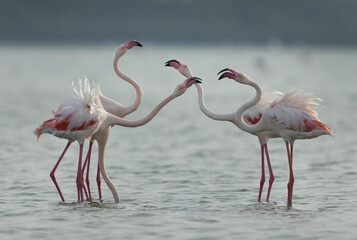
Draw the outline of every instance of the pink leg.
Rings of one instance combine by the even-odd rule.
[[[290,201],[292,204],[293,192],[294,179],[293,168],[293,144],[291,144],[290,159],[291,163],[290,166],[291,164],[290,175],[291,175],[290,180]]]
[[[69,147],[71,144],[71,142],[68,142],[65,148],[60,157],[55,165],[53,169],[50,173],[50,176],[55,185],[60,196],[62,200],[63,203],[65,201],[58,184],[57,183],[55,176],[55,172],[60,163]]]
[[[270,178],[269,179],[269,187],[268,189],[266,201],[269,202],[269,199],[272,186],[273,183],[275,178],[274,179],[274,175],[272,169],[270,160],[268,151],[267,144],[265,144],[265,152],[267,160],[269,171]]]
[[[84,174],[84,172],[87,166],[86,177],[86,182],[88,191],[88,195],[87,200],[91,202],[92,200],[90,188],[89,173],[90,164],[91,154],[93,142],[90,142],[89,147],[85,161],[83,165],[82,172],[82,177]],[[86,194],[86,190],[84,186],[84,188]]]
[[[258,202],[261,202],[261,197],[263,188],[265,181],[265,176],[264,159],[264,145],[262,145],[261,148],[261,175],[260,186],[259,191]]]
[[[84,184],[84,180],[82,177],[82,187],[86,197],[87,201],[91,201],[89,199],[89,196],[87,192],[86,188]]]
[[[293,145],[291,145],[291,149],[289,149],[289,144],[286,140],[286,146],[288,155],[289,165],[289,181],[287,185],[288,189],[288,196],[287,203],[288,207],[291,207],[292,205],[293,186],[294,182],[293,167],[293,158],[292,160],[293,152]]]
[[[84,186],[83,174],[85,167],[88,161],[87,159],[88,157],[87,155],[84,163],[83,165],[83,169],[81,165],[81,177],[80,179],[82,187],[86,197],[87,201],[90,201],[90,197],[87,192],[85,185]],[[88,189],[89,193],[90,195],[90,189]],[[83,195],[83,193],[81,190],[81,194]],[[82,200],[83,202],[83,199]]]
[[[82,186],[86,197],[87,201],[89,201],[89,197],[86,189],[84,184],[84,182]],[[84,173],[85,166],[87,163],[87,156],[83,165],[83,168],[81,168],[81,171],[83,177],[83,171]]]
[[[83,144],[80,144],[79,160],[78,163],[77,178],[76,182],[77,184],[78,202],[83,202],[83,187],[84,185],[82,171],[82,162],[83,148]]]
[[[103,199],[102,198],[101,187],[100,170],[99,164],[98,162],[97,173],[97,179],[96,177],[97,183],[99,196],[99,200]]]

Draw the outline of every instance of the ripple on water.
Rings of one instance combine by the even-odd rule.
[[[70,239],[111,239],[119,236],[123,239],[232,239],[355,239],[356,231],[357,168],[356,161],[356,114],[351,111],[346,119],[346,109],[355,109],[356,83],[357,68],[351,67],[357,60],[357,51],[310,49],[312,61],[301,64],[296,58],[297,48],[270,49],[249,47],[213,47],[187,48],[149,47],[144,53],[136,50],[127,55],[123,63],[128,72],[136,72],[141,79],[145,79],[152,69],[152,64],[164,62],[168,52],[173,55],[185,56],[196,68],[195,72],[203,72],[212,76],[216,74],[217,59],[224,65],[235,64],[243,67],[242,71],[256,75],[262,85],[278,84],[281,91],[304,88],[324,96],[326,107],[318,110],[321,118],[338,133],[335,138],[323,137],[315,140],[297,142],[294,162],[295,174],[294,201],[292,209],[286,206],[286,186],[288,171],[285,149],[281,140],[270,140],[269,145],[275,178],[271,197],[272,203],[256,203],[260,174],[259,148],[257,139],[242,132],[230,124],[213,121],[200,112],[197,103],[197,93],[194,87],[183,96],[173,101],[150,124],[134,129],[113,127],[106,153],[106,164],[109,176],[121,192],[121,204],[113,203],[111,192],[103,185],[103,202],[83,203],[72,202],[58,203],[59,196],[48,175],[67,142],[46,135],[37,143],[32,131],[60,102],[71,95],[70,83],[78,74],[78,69],[85,69],[88,63],[103,74],[102,91],[110,96],[118,96],[130,102],[133,98],[125,88],[111,89],[113,72],[105,58],[112,56],[113,47],[64,47],[30,47],[25,51],[1,47],[0,61],[4,70],[2,79],[17,79],[7,82],[6,89],[0,97],[4,99],[13,99],[16,95],[16,101],[0,101],[4,110],[0,125],[2,136],[0,193],[0,238],[9,239],[53,238]],[[232,81],[221,83],[207,80],[204,84],[207,105],[214,111],[225,113],[230,112],[252,97],[253,91]],[[78,158],[78,145],[73,144],[57,170],[56,176],[66,199],[76,199],[75,175]],[[148,95],[134,119],[147,112],[176,86],[176,81],[140,81]],[[271,76],[258,72],[251,64],[257,56],[268,56]],[[142,71],[137,71],[137,58],[145,61],[150,51],[150,65],[142,64]],[[18,68],[18,58],[31,66],[18,71],[5,71]],[[302,71],[305,75],[298,81],[290,81],[293,76],[301,76]],[[36,84],[31,84],[27,76],[35,76]],[[94,182],[96,168],[93,164],[91,176]],[[67,71],[57,71],[59,66]],[[9,72],[16,72],[16,77]]]

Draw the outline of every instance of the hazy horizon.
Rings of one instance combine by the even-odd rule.
[[[1,43],[114,43],[134,39],[149,42],[160,42],[168,44],[187,43],[203,44],[218,43],[248,44],[264,45],[277,42],[286,45],[303,45],[352,46],[357,45],[357,32],[355,28],[357,21],[357,1],[347,0],[317,0],[311,1],[305,0],[289,2],[282,0],[265,1],[261,0],[247,1],[226,0],[222,1],[212,0],[137,0],[133,1],[123,0],[119,1],[109,0],[99,3],[93,0],[63,1],[48,1],[42,0],[34,1],[16,0],[3,3],[0,12]]]

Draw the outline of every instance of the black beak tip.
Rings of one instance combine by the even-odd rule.
[[[220,80],[224,78],[223,74],[217,79]]]
[[[223,72],[228,70],[230,69],[226,68],[224,69],[219,72],[218,72],[217,76],[218,75]]]
[[[170,63],[175,60],[170,60],[166,62],[165,61],[165,66],[166,66],[170,67]]]
[[[190,81],[194,81],[196,83],[202,83],[202,79],[197,77],[193,77],[191,78],[190,78],[188,82],[187,81],[187,85]]]
[[[195,83],[202,83],[202,79],[197,77],[192,78],[197,82]]]
[[[142,47],[143,45],[140,43],[136,41],[136,43],[138,47]]]

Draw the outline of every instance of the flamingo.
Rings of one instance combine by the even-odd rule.
[[[280,137],[284,140],[288,157],[289,171],[289,180],[287,185],[288,191],[287,203],[288,207],[292,206],[293,187],[294,183],[293,164],[293,146],[296,139],[310,139],[318,137],[322,135],[327,135],[334,136],[333,130],[325,124],[321,122],[316,111],[312,109],[320,106],[320,99],[304,93],[301,91],[296,91],[286,94],[282,97],[273,101],[268,107],[255,125],[249,125],[244,122],[243,115],[245,111],[251,107],[256,105],[261,99],[262,91],[258,84],[251,80],[248,76],[243,73],[227,68],[219,72],[218,74],[222,73],[219,79],[226,78],[233,79],[239,83],[251,86],[256,90],[257,94],[253,99],[239,108],[236,113],[235,124],[242,130],[258,136],[259,132],[268,132],[269,137]]]
[[[126,43],[119,46],[116,51],[113,63],[114,71],[119,77],[133,86],[136,92],[136,97],[134,102],[130,106],[126,107],[123,106],[118,102],[114,100],[103,95],[101,91],[99,91],[99,97],[102,105],[106,111],[114,115],[122,118],[129,114],[133,112],[138,108],[141,103],[143,94],[140,85],[135,81],[129,77],[122,73],[118,65],[119,59],[130,49],[135,46],[142,47],[142,44],[134,40],[131,40]],[[87,154],[85,161],[83,165],[82,172],[84,173],[85,168],[87,168],[86,177],[85,181],[87,185],[89,200],[90,202],[92,199],[90,189],[89,173],[89,169],[91,156],[92,146],[95,140],[98,144],[98,160],[99,160],[104,161],[104,155],[105,149],[109,136],[110,132],[110,128],[104,129],[100,128],[100,130],[96,132],[91,137]],[[99,199],[102,199],[100,174],[99,161],[98,161],[97,172],[97,178],[96,178],[98,189]],[[107,184],[112,185],[108,175],[102,176]],[[116,191],[113,191],[113,196],[116,202],[118,202],[118,196]],[[111,186],[110,189],[114,189],[116,187]]]
[[[270,176],[269,179],[269,185],[267,193],[266,201],[269,202],[270,193],[274,179],[274,175],[272,169],[268,151],[267,143],[269,138],[278,137],[278,135],[268,131],[263,131],[261,132],[257,132],[254,134],[258,137],[261,147],[261,176],[259,192],[258,197],[258,202],[261,202],[261,198],[263,187],[265,182],[265,178],[264,157],[266,155],[269,171]],[[266,109],[272,101],[281,96],[281,92],[275,92],[265,91],[262,95],[262,97],[256,105],[249,108],[245,111],[243,116],[245,121],[252,125],[256,124],[260,119]],[[225,121],[231,122],[236,125],[237,125],[235,117],[237,112],[235,112],[228,114],[220,114],[214,113],[207,108],[204,102],[204,93],[201,85],[196,85],[198,93],[198,98],[199,106],[202,112],[208,117],[214,120]],[[191,70],[187,65],[180,62],[176,60],[171,60],[166,62],[166,66],[170,66],[173,67],[186,77],[192,76]]]
[[[321,123],[317,117],[317,113],[310,108],[319,106],[318,99],[306,96],[301,92],[293,92],[282,97],[280,92],[262,92],[261,88],[254,82],[249,79],[245,74],[236,72],[230,69],[225,69],[221,71],[229,71],[222,74],[219,79],[226,77],[235,79],[237,82],[251,86],[255,88],[257,92],[256,96],[252,101],[245,104],[236,111],[230,114],[216,114],[207,109],[204,103],[204,94],[201,86],[196,84],[198,92],[199,105],[202,112],[207,116],[215,120],[226,121],[231,122],[242,130],[257,136],[261,146],[261,164],[262,168],[258,200],[260,203],[263,186],[265,181],[264,158],[264,152],[267,160],[270,175],[269,184],[266,200],[268,203],[274,178],[269,156],[267,145],[269,138],[275,138],[282,137],[285,141],[291,145],[290,151],[287,144],[290,173],[288,188],[288,206],[292,206],[292,191],[294,179],[292,168],[292,156],[293,144],[296,138],[292,135],[287,136],[286,132],[284,136],[277,130],[277,126],[274,127],[265,122],[270,120],[274,123],[278,119],[275,115],[284,109],[287,116],[290,116],[290,122],[294,122],[298,121],[301,126],[301,121],[305,123],[306,128],[300,128],[301,133],[299,135],[301,139],[307,138],[311,138],[326,134],[334,136],[333,131],[325,124]],[[171,66],[177,69],[183,75],[187,77],[192,75],[191,71],[187,65],[183,64],[176,60],[167,61],[165,66]],[[289,111],[285,109],[290,107],[292,111],[298,115],[289,115]],[[267,119],[266,113],[270,113],[271,119]],[[269,110],[274,106],[274,115],[273,110]],[[305,117],[302,121],[300,117]],[[295,117],[300,120],[294,120]],[[294,131],[289,132],[291,135]]]
[[[95,133],[100,126],[101,112],[96,105],[98,101],[98,87],[96,86],[91,89],[88,79],[83,80],[85,81],[79,81],[79,90],[72,84],[73,91],[75,95],[75,98],[64,102],[59,106],[57,112],[52,112],[54,116],[48,120],[43,122],[34,132],[38,140],[43,133],[47,133],[52,134],[57,137],[67,139],[68,143],[59,158],[54,167],[50,173],[50,176],[63,202],[64,202],[64,198],[55,177],[55,172],[69,147],[74,141],[78,142],[80,147],[76,184],[77,184],[78,202],[83,201],[83,193],[82,189],[84,188],[83,177],[81,169],[82,163],[83,146],[85,139],[89,137]]]
[[[172,93],[166,98],[157,105],[148,115],[141,119],[137,120],[126,120],[122,118],[116,116],[108,112],[104,111],[103,114],[105,119],[99,127],[98,132],[104,131],[115,125],[119,125],[127,127],[138,127],[144,125],[153,119],[156,115],[164,106],[177,97],[185,93],[187,89],[195,83],[201,83],[201,79],[196,77],[190,77],[180,84],[178,84]],[[106,146],[99,145],[99,154],[98,152],[99,160],[99,168],[102,175],[113,195],[115,203],[119,203],[120,199],[119,194],[116,188],[109,178],[104,164],[104,147]]]
[[[69,146],[74,141],[78,141],[80,145],[80,160],[78,165],[77,178],[79,178],[79,185],[77,182],[78,196],[84,187],[81,163],[84,139],[89,137],[97,131],[102,131],[115,125],[119,125],[129,127],[136,127],[141,126],[151,121],[164,106],[177,97],[185,93],[190,86],[195,82],[199,84],[202,80],[196,77],[190,77],[180,84],[178,84],[172,93],[155,107],[147,116],[139,120],[127,120],[116,116],[106,111],[101,104],[98,94],[99,90],[99,84],[91,88],[88,80],[85,81],[85,88],[86,92],[89,97],[82,97],[82,91],[77,92],[75,88],[74,90],[81,102],[76,99],[61,104],[58,111],[54,114],[54,118],[46,121],[38,128],[34,131],[38,138],[44,133],[50,133],[58,137],[70,140],[60,158],[57,162],[51,175],[63,202],[64,198],[54,177],[54,172],[58,166]],[[103,159],[104,155],[104,148],[98,148],[101,153],[99,156],[99,168],[103,177],[107,175]],[[117,203],[120,201],[118,192],[108,177],[109,182],[108,186],[112,192],[116,192],[117,198],[114,199]],[[78,197],[78,202],[83,201],[83,195]],[[90,114],[90,118],[86,116]]]

